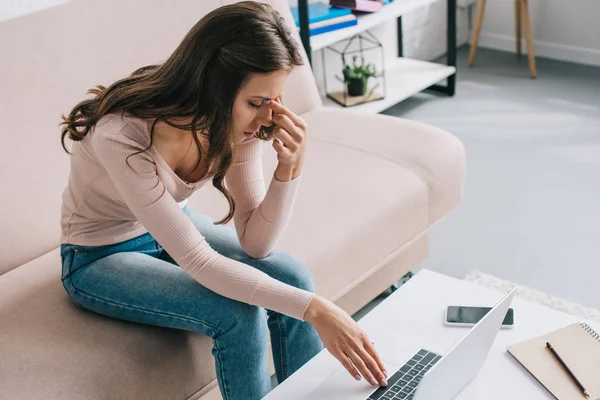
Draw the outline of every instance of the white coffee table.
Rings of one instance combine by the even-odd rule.
[[[504,295],[499,292],[493,291],[468,282],[449,277],[424,269],[359,321],[374,342],[383,359],[397,355],[406,361],[419,349],[424,348],[442,354],[464,335],[468,328],[446,327],[443,322],[445,308],[450,304],[492,306]],[[579,318],[516,298],[511,305],[515,310],[515,328],[501,329],[485,364],[477,376],[456,398],[460,400],[503,399],[552,399],[554,398],[505,351],[508,345],[540,335],[576,322],[586,322],[599,332],[600,324]],[[272,391],[264,400],[310,399],[309,394],[338,370],[339,362],[325,349]],[[331,393],[331,399],[336,399],[336,393]],[[361,380],[358,385],[369,385]]]

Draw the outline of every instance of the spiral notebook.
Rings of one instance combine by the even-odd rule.
[[[545,346],[546,342],[550,342],[554,348],[586,389],[592,400],[600,399],[600,335],[589,326],[583,323],[570,325],[537,338],[509,346],[507,351],[558,400],[583,400],[587,399]]]

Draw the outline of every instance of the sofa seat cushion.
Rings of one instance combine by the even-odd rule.
[[[362,152],[385,159],[412,172],[426,186],[427,194],[428,222],[432,225],[444,217],[459,204],[463,196],[466,171],[466,159],[464,146],[457,137],[437,127],[413,120],[380,114],[367,115],[353,112],[349,109],[320,108],[303,115],[309,126],[319,127],[313,136],[318,140],[352,148]]]
[[[0,399],[59,399],[63,400],[100,399],[186,399],[215,379],[211,340],[206,336],[188,332],[136,324],[104,317],[77,307],[69,298],[62,286],[60,254],[58,249],[0,276]]]
[[[318,293],[335,301],[372,274],[387,258],[429,226],[429,203],[427,186],[412,170],[387,159],[350,147],[309,139],[302,179],[291,220],[277,247],[290,253],[305,263],[312,272]],[[227,208],[222,195],[209,185],[205,185],[190,201],[190,208],[218,219],[225,215]],[[270,143],[264,147],[264,168],[266,185],[270,182],[276,162]]]

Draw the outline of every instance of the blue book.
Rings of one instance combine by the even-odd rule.
[[[346,21],[335,24],[320,27],[311,29],[309,29],[309,36],[313,36],[324,33],[344,28],[352,26],[357,25],[358,22],[356,18],[352,20]]]
[[[328,4],[320,2],[308,4],[309,24],[318,22],[351,14],[352,11],[350,9],[338,8],[333,8]],[[297,7],[291,7],[291,10],[296,26],[299,26],[299,13]]]

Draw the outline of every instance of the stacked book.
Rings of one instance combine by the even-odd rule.
[[[394,0],[330,0],[331,6],[349,9],[355,12],[362,13],[370,13],[379,11],[383,5],[388,4]]]
[[[358,24],[356,16],[352,14],[352,10],[348,8],[338,8],[332,7],[328,4],[320,2],[315,3],[310,3],[308,6],[309,24],[309,35],[312,36],[344,28]],[[299,15],[297,7],[292,7],[291,9],[297,29],[299,30]],[[376,1],[368,0],[369,1],[375,2]]]

